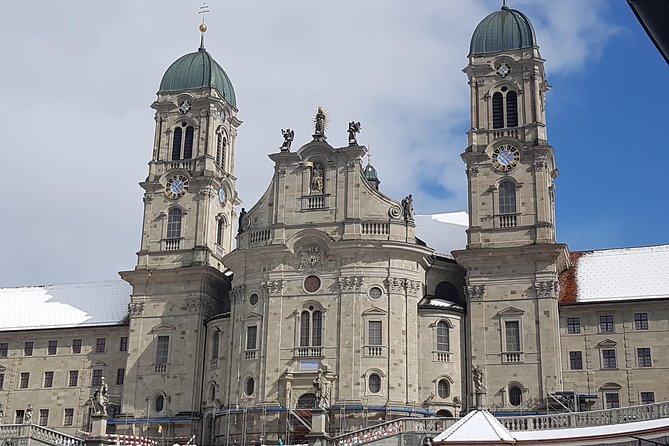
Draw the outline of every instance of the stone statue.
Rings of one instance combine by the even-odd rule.
[[[324,141],[326,138],[325,133],[326,121],[327,119],[324,108],[320,105],[314,118],[315,129],[313,137],[317,141]]]
[[[246,215],[246,211],[245,208],[242,208],[239,215],[238,224],[238,234],[240,234],[244,231],[243,224],[243,220]]]
[[[28,404],[28,406],[24,414],[23,424],[32,424],[33,416],[33,409],[32,404]]]
[[[415,211],[414,211],[412,194],[410,194],[401,201],[401,205],[403,210],[403,216],[405,221],[414,221],[414,217]]]
[[[4,418],[4,406],[1,402],[0,404],[0,424],[3,424]]]
[[[357,145],[356,133],[359,133],[361,130],[361,123],[359,122],[351,121],[348,126],[348,139],[349,145]]]
[[[283,152],[289,152],[294,138],[294,130],[292,130],[288,128],[289,129],[282,129],[281,131],[284,138],[284,141],[280,149]]]
[[[90,398],[93,405],[94,409],[96,415],[107,415],[109,411],[107,411],[109,404],[108,390],[108,386],[104,377],[102,377],[100,386],[98,388]]]
[[[475,391],[479,392],[484,390],[484,386],[483,381],[484,374],[480,366],[481,365],[478,365],[472,368],[472,380],[474,385]]]
[[[315,396],[316,394],[316,403],[317,407],[325,409],[329,408],[329,400],[330,386],[329,382],[325,377],[323,373],[322,369],[319,368],[317,377],[313,381],[314,388],[316,389]]]
[[[324,180],[323,174],[323,170],[318,164],[314,164],[312,168],[311,189],[313,191],[319,192],[323,192]]]

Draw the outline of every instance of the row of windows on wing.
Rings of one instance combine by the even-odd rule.
[[[104,353],[107,349],[107,338],[102,337],[96,339],[94,351],[97,353]],[[32,356],[35,348],[35,344],[34,341],[23,341],[23,356]],[[78,354],[82,352],[83,339],[73,339],[70,346],[72,354]],[[49,340],[47,344],[46,351],[47,355],[56,355],[58,350],[58,340]],[[122,336],[124,337],[120,337],[119,346],[119,352],[126,352],[128,345],[128,337]],[[9,342],[2,342],[0,345],[0,357],[7,357],[9,350]]]
[[[42,388],[63,388],[67,387],[69,388],[78,387],[81,381],[79,370],[69,370],[61,376],[54,371],[45,371],[42,383]],[[22,389],[26,389],[30,388],[30,372],[20,372],[19,377],[18,388]],[[93,369],[91,377],[91,386],[100,386],[103,376],[103,369]],[[116,385],[124,385],[125,368],[118,368],[116,371]],[[0,373],[0,390],[6,390],[5,373]]]
[[[599,332],[604,333],[611,332],[615,332],[615,320],[613,315],[607,314],[603,315],[599,315]],[[644,312],[634,313],[634,330],[649,330],[649,322],[648,313]],[[567,317],[567,334],[581,334],[581,317]]]
[[[177,240],[181,238],[182,234],[183,211],[177,207],[173,207],[168,212],[166,240]],[[226,224],[225,220],[222,218],[218,218],[217,223],[216,243],[221,246],[223,242],[224,231]]]
[[[181,127],[176,127],[173,132],[171,160],[191,159],[193,155],[194,127],[183,122]],[[221,129],[217,133],[216,158],[216,164],[223,168],[224,166],[227,153],[228,141],[227,137]]]

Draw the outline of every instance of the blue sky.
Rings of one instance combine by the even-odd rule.
[[[3,5],[8,20],[0,30],[0,58],[5,62],[0,87],[0,132],[3,136],[4,188],[3,217],[0,221],[0,286],[104,280],[118,277],[116,271],[134,268],[141,230],[142,192],[137,183],[145,178],[154,135],[152,103],[163,73],[175,59],[198,48],[199,0],[120,0],[112,2],[34,0],[29,6],[16,2]],[[351,120],[363,122],[359,142],[372,147],[383,192],[398,200],[412,192],[418,213],[458,212],[467,209],[466,177],[460,155],[467,145],[469,93],[464,69],[471,35],[478,22],[501,5],[498,0],[419,0],[341,0],[316,4],[312,0],[223,2],[211,0],[206,47],[227,72],[235,88],[242,124],[237,142],[238,191],[248,209],[267,188],[274,168],[266,155],[277,150],[282,140],[280,128],[296,129],[294,148],[310,141],[312,115],[320,103],[330,111],[329,142],[335,146],[346,145],[346,124]],[[669,120],[669,69],[623,0],[509,0],[509,5],[526,13],[534,25],[552,89],[547,104],[549,142],[555,147],[560,176],[557,185],[558,238],[573,250],[595,249],[669,243],[665,221],[669,218],[663,182],[669,159],[663,130]]]

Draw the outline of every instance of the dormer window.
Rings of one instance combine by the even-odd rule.
[[[172,146],[172,160],[191,159],[193,151],[194,130],[193,126],[189,126],[184,122],[180,127],[176,127],[174,130]]]

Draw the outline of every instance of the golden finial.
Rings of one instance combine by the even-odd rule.
[[[208,5],[204,1],[202,5],[199,9],[199,14],[203,15],[202,16],[202,23],[199,25],[199,29],[201,33],[201,42],[200,49],[204,51],[204,34],[207,30],[207,26],[205,22],[205,16],[210,12],[209,9]]]

